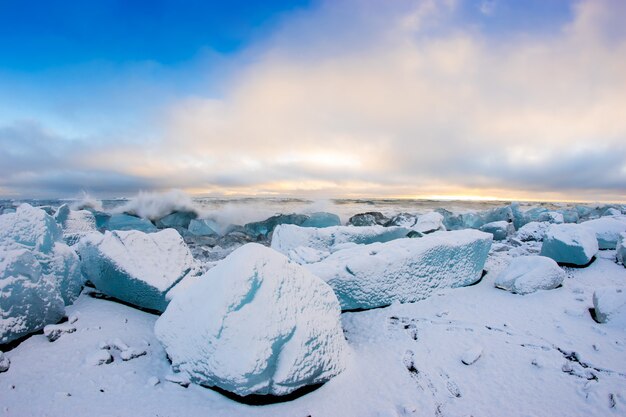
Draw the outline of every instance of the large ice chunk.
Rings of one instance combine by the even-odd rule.
[[[61,242],[56,242],[53,247],[53,250],[50,256],[40,257],[40,263],[42,264],[43,272],[53,276],[57,283],[61,295],[66,305],[73,303],[78,297],[84,285],[84,278],[81,271],[81,263],[79,258],[74,249]]]
[[[17,208],[15,213],[10,213],[0,216],[0,247],[5,247],[5,249],[15,249],[26,248],[40,252],[47,253],[51,251],[54,244],[61,236],[61,230],[52,217],[42,210],[34,207],[28,204],[22,204]]]
[[[103,227],[104,229],[112,231],[118,230],[123,231],[136,230],[148,233],[156,232],[157,228],[150,220],[126,214],[113,214],[106,222]]]
[[[404,302],[412,302],[427,298],[438,288],[445,288],[466,286],[479,280],[492,242],[492,235],[475,230],[464,230],[448,232],[437,232],[418,239],[400,239],[384,243],[376,243],[338,251],[320,262],[306,265],[309,270],[329,283],[337,295],[344,310],[373,308],[387,305],[395,301]]]
[[[53,276],[42,273],[41,265],[30,250],[24,249],[5,250],[0,248],[0,344],[5,344],[38,330],[42,329],[46,324],[58,322],[65,314],[64,303],[55,280]]]
[[[309,215],[309,218],[302,223],[301,226],[306,227],[324,228],[325,227],[339,226],[341,223],[340,218],[336,214],[325,212],[316,212]]]
[[[411,228],[419,233],[424,234],[431,233],[437,231],[445,231],[446,229],[443,223],[444,219],[443,215],[437,212],[429,212],[418,217],[416,223]]]
[[[367,212],[365,213],[360,213],[353,216],[348,220],[348,224],[351,225],[360,227],[367,226],[380,225],[384,225],[390,220],[380,212]]]
[[[554,224],[547,230],[543,240],[541,251],[540,255],[549,257],[559,263],[576,265],[580,266],[587,265],[598,252],[598,242],[593,231],[579,224]]]
[[[492,234],[495,240],[503,240],[507,239],[507,237],[515,232],[514,228],[513,223],[505,221],[497,221],[488,223],[480,227],[480,230]]]
[[[188,274],[196,271],[197,266],[187,246],[178,232],[173,229],[166,229],[159,232],[149,234],[138,231],[115,231],[89,235],[80,241],[79,250],[82,260],[83,274],[101,291],[113,297],[144,308],[163,311],[167,304],[166,293]]]
[[[216,386],[239,395],[258,394],[284,395],[306,385],[322,383],[341,372],[345,366],[346,345],[340,323],[340,309],[336,296],[328,285],[302,267],[290,261],[282,254],[258,244],[250,243],[238,249],[211,269],[187,290],[176,296],[156,323],[154,332],[165,347],[175,369],[187,374],[193,382],[207,386]]]
[[[166,228],[173,228],[181,231],[188,228],[190,224],[190,222],[198,217],[196,211],[176,211],[156,220],[156,226],[161,229]]]
[[[615,249],[620,233],[626,232],[626,221],[618,220],[617,218],[607,217],[603,217],[597,219],[586,221],[580,224],[590,229],[595,233],[598,243],[600,249]]]
[[[244,226],[246,233],[247,233],[255,237],[261,236],[262,237],[268,237],[278,225],[285,224],[293,224],[300,225],[308,219],[308,216],[300,214],[279,214],[258,222],[248,223]]]
[[[495,282],[495,286],[521,295],[532,293],[538,290],[549,290],[558,287],[563,281],[566,274],[553,259],[542,256],[522,256],[513,259],[510,263],[500,274]]]
[[[535,241],[540,242],[542,241],[547,230],[550,228],[551,224],[546,222],[537,222],[533,221],[526,224],[519,229],[516,234],[517,239],[523,242],[531,241]]]
[[[68,245],[73,245],[84,236],[92,232],[97,231],[96,223],[96,219],[93,213],[87,210],[81,210],[75,211],[70,209],[69,205],[65,204],[60,206],[54,217],[56,221],[62,228],[63,238]]]
[[[339,226],[323,228],[307,228],[294,225],[280,225],[273,232],[271,247],[299,263],[317,262],[336,250],[349,244],[370,244],[376,242],[385,242],[406,237],[411,230],[401,227],[365,226]]]
[[[596,290],[593,295],[593,303],[595,311],[596,320],[602,323],[609,323],[622,327],[626,327],[626,288],[618,287],[604,287]]]
[[[188,228],[189,233],[196,236],[206,236],[217,235],[220,228],[218,224],[214,221],[210,219],[191,219]]]

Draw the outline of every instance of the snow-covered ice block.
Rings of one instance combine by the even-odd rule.
[[[92,232],[97,231],[96,223],[96,219],[92,212],[85,210],[81,210],[77,211],[71,210],[67,204],[60,206],[54,217],[56,221],[62,228],[63,238],[68,245],[73,245],[84,236]]]
[[[376,243],[338,251],[320,262],[306,265],[309,270],[330,284],[337,295],[344,310],[373,308],[388,305],[395,301],[404,302],[412,302],[427,298],[438,288],[451,288],[469,285],[479,280],[492,242],[492,234],[469,229],[460,231],[438,232],[416,239],[400,239],[384,243]]]
[[[348,224],[354,226],[361,227],[365,226],[384,225],[390,220],[379,212],[367,212],[365,213],[358,213],[353,216],[348,220]]]
[[[8,370],[10,367],[10,361],[8,357],[7,358],[1,350],[0,353],[0,373],[8,371]]]
[[[398,226],[408,228],[410,228],[416,224],[417,220],[417,216],[409,213],[399,213],[391,218],[385,225],[386,227],[393,226]]]
[[[343,370],[346,365],[346,345],[340,323],[340,308],[336,296],[328,285],[302,267],[288,260],[284,255],[258,244],[250,243],[238,249],[211,269],[188,290],[175,297],[155,325],[156,336],[163,344],[173,364],[174,370],[188,375],[193,382],[207,386],[216,386],[239,395],[258,394],[285,395],[303,386],[325,382]]]
[[[550,228],[551,224],[547,222],[537,222],[533,221],[526,224],[519,229],[516,233],[516,238],[523,242],[534,241],[540,242],[542,241],[547,230]]]
[[[192,234],[198,236],[205,236],[218,235],[217,231],[220,230],[219,225],[215,221],[208,219],[193,219],[189,222],[188,231]]]
[[[593,303],[595,310],[596,319],[601,323],[609,323],[622,327],[626,327],[626,287],[605,287],[594,290],[593,299]]]
[[[488,223],[480,227],[481,231],[492,234],[495,240],[505,240],[507,237],[515,232],[513,224],[509,222],[505,221],[497,221]]]
[[[418,217],[416,223],[410,228],[413,230],[423,234],[431,233],[437,231],[445,231],[446,229],[443,223],[444,219],[443,215],[437,212],[432,212],[424,214]]]
[[[146,233],[156,232],[158,229],[150,220],[126,214],[114,214],[105,222],[104,229],[111,231],[119,230],[124,231],[137,230]]]
[[[337,226],[325,228],[306,228],[293,225],[279,225],[274,231],[272,238],[271,247],[299,263],[317,262],[336,250],[342,245],[350,243],[355,244],[370,244],[376,242],[385,242],[406,237],[411,230],[401,227],[365,226]]]
[[[92,354],[87,357],[86,362],[88,365],[97,366],[105,364],[109,364],[113,362],[113,357],[109,351],[105,349],[99,349]]]
[[[598,243],[600,249],[615,249],[620,233],[626,232],[626,221],[622,221],[611,217],[602,217],[602,218],[586,221],[580,224],[590,229],[595,233]]]
[[[551,258],[557,262],[562,263],[582,266],[588,264],[598,251],[598,242],[593,231],[579,224],[553,224],[545,233],[540,254]]]
[[[308,219],[304,221],[301,225],[303,227],[307,227],[322,228],[342,225],[340,219],[336,214],[324,212],[316,212],[311,214],[310,214]]]
[[[518,294],[527,294],[535,292],[539,290],[549,290],[558,287],[563,281],[566,275],[565,273],[553,259],[543,256],[520,256],[512,259],[510,263],[499,275],[495,282],[496,287]]]
[[[197,266],[187,246],[178,232],[173,229],[166,229],[159,232],[149,234],[138,231],[123,231],[105,232],[105,234],[93,234],[82,239],[78,246],[82,259],[83,273],[99,290],[111,296],[138,306],[155,310],[163,311],[167,304],[166,293],[186,276],[196,270]]]
[[[622,215],[621,211],[613,207],[609,207],[600,215],[603,216],[618,216]]]
[[[42,269],[43,273],[52,275],[56,281],[61,295],[66,305],[69,305],[77,299],[84,285],[84,278],[81,271],[81,262],[75,250],[64,243],[59,242],[55,243],[51,254],[47,256],[38,256],[39,260],[42,265]]]
[[[616,259],[626,267],[626,233],[620,233],[616,246]]]
[[[15,213],[4,214],[0,216],[0,247],[7,249],[18,249],[23,247],[40,252],[47,253],[51,251],[55,242],[61,238],[61,230],[52,217],[42,210],[34,207],[28,204],[22,204],[17,208]]]
[[[26,249],[6,250],[0,249],[0,344],[4,344],[41,329],[47,324],[58,322],[65,314],[64,303],[55,280],[53,276],[42,273],[41,265],[32,252]]]
[[[537,216],[536,221],[541,222],[545,222],[557,224],[564,223],[564,218],[563,214],[555,211],[547,211],[542,213]]]

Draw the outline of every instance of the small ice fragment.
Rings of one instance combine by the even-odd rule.
[[[182,386],[183,387],[187,388],[189,386],[190,382],[189,378],[188,378],[184,375],[180,373],[175,373],[177,374],[169,374],[165,376],[165,380]]]
[[[124,362],[147,354],[146,350],[144,350],[133,348],[129,348],[129,349],[120,352],[120,356]]]
[[[53,342],[60,338],[64,333],[72,333],[76,331],[76,327],[68,323],[64,323],[56,325],[46,325],[43,330],[44,334],[50,342]]]
[[[105,349],[99,349],[87,358],[87,363],[94,366],[97,366],[113,362],[113,358],[109,351]]]
[[[8,370],[10,366],[10,361],[8,357],[7,358],[1,350],[0,353],[0,373],[8,371]]]

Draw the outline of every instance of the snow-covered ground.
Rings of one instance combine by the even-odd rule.
[[[176,382],[164,350],[153,334],[156,316],[116,302],[92,297],[88,288],[73,305],[66,307],[66,314],[78,318],[70,325],[77,329],[51,342],[43,335],[34,335],[4,355],[11,361],[9,371],[0,374],[0,416],[229,416],[314,417],[421,416],[621,416],[626,415],[626,331],[617,325],[595,323],[590,314],[594,289],[625,284],[626,269],[615,262],[615,250],[601,251],[589,267],[577,269],[565,268],[567,275],[561,288],[522,296],[495,288],[494,281],[515,251],[495,247],[487,262],[488,274],[475,286],[442,290],[426,300],[360,312],[342,313],[342,324],[349,348],[347,369],[316,390],[289,402],[258,406],[241,404],[215,391],[192,384],[185,388]],[[110,364],[95,365],[99,360],[106,361],[108,353],[114,358]]]

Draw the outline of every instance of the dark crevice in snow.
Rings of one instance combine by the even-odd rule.
[[[161,315],[162,313],[160,311],[138,306],[131,303],[126,302],[97,291],[90,291],[84,293],[92,298],[109,301],[118,303],[150,314],[157,315]]]
[[[472,283],[466,286],[474,286],[479,284],[487,274],[488,272],[485,270],[483,270],[479,279],[473,283]]]
[[[599,323],[601,323],[598,319],[597,317],[595,308],[589,308],[588,310],[592,319],[596,322]]]
[[[597,258],[594,256],[587,264],[583,265],[579,265],[568,263],[558,263],[559,266],[565,267],[578,269],[585,268],[589,266],[595,262]]]
[[[371,308],[358,308],[352,309],[342,310],[342,313],[353,313],[358,312],[369,311],[373,310],[386,308],[390,306],[392,304],[386,304],[388,305],[384,305]]]
[[[0,344],[0,351],[5,353],[10,351],[14,349],[20,345],[20,344],[28,339],[32,336],[37,335],[43,335],[44,333],[43,328],[39,330],[25,335],[21,337],[10,342],[4,344]],[[68,321],[68,317],[65,316],[55,323],[47,323],[50,324],[60,324],[64,323]]]
[[[564,356],[564,358],[569,361],[575,363],[581,366],[582,368],[592,370],[601,373],[612,375],[616,375],[626,379],[626,374],[619,372],[607,369],[599,368],[581,360],[578,353],[574,351],[568,351],[561,348],[557,346],[553,346]],[[586,378],[593,381],[598,379],[596,375],[590,372],[590,376]],[[564,372],[574,375],[579,376],[572,371],[568,371],[564,370]]]
[[[240,396],[225,390],[218,387],[207,387],[219,393],[232,400],[243,404],[255,406],[260,406],[281,403],[292,401],[312,392],[324,385],[325,384],[316,384],[303,387],[294,391],[289,394],[281,396],[269,395],[263,395],[253,394],[245,396]]]

